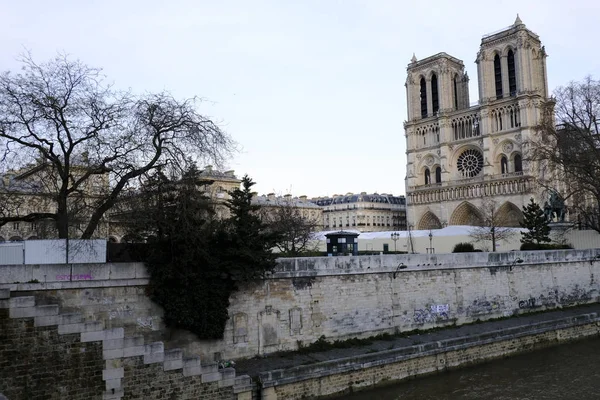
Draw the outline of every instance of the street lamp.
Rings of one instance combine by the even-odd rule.
[[[516,258],[512,263],[509,268],[510,271],[512,271],[513,267],[517,265],[515,264],[519,264],[523,263],[524,260],[520,258]]]
[[[390,236],[391,238],[394,242],[394,251],[396,254],[397,249],[396,244],[399,239],[400,236],[398,232],[392,232]]]
[[[432,254],[434,253],[432,245],[432,240],[433,236],[432,231],[430,228],[429,234],[429,238],[430,244],[429,253]]]

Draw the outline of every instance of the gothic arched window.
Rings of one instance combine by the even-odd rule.
[[[458,109],[458,82],[457,84],[458,79],[458,75],[456,73],[453,79],[454,97],[454,108],[457,109]]]
[[[432,102],[432,110],[433,114],[437,113],[439,110],[439,103],[438,84],[437,75],[433,74],[431,78],[431,82]]]
[[[509,85],[509,90],[510,96],[516,96],[517,86],[516,88],[516,81],[515,58],[512,50],[509,50],[507,58],[508,69]]]
[[[494,58],[494,67],[495,83],[496,95],[497,99],[501,99],[503,97],[502,82],[501,64],[499,55],[497,53]]]
[[[514,171],[517,172],[522,172],[522,159],[521,155],[517,154],[514,158]]]
[[[436,183],[441,183],[441,167],[438,166],[435,171],[435,179]]]
[[[422,118],[426,118],[428,114],[427,109],[427,96],[426,83],[425,78],[422,77],[420,81],[420,96],[421,112],[421,116]]]
[[[431,183],[430,171],[427,167],[427,169],[425,169],[424,177],[425,181],[424,183],[427,185]]]
[[[508,173],[508,162],[506,157],[504,156],[502,156],[501,161],[501,173],[504,174]]]

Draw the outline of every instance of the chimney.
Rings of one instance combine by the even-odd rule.
[[[211,165],[206,165],[208,166],[204,166],[206,167],[204,168],[207,173],[211,173],[213,168],[213,166]]]
[[[275,200],[275,193],[271,193],[267,194],[267,196],[268,200]]]
[[[301,195],[303,196],[299,196],[299,199],[303,201],[306,201],[307,200],[307,196],[305,195]]]
[[[235,178],[234,170],[228,170],[224,172],[224,175],[228,177]]]

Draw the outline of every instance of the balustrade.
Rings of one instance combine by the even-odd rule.
[[[496,180],[475,183],[459,186],[436,188],[432,188],[429,185],[415,192],[408,194],[407,198],[411,205],[445,201],[463,200],[475,198],[480,198],[484,196],[522,194],[531,191],[533,186],[533,178],[528,177],[524,178],[514,174],[503,174],[506,175],[514,175],[508,179],[502,179],[502,175]]]

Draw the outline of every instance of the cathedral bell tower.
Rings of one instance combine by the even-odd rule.
[[[407,142],[407,167],[406,186],[408,223],[416,229],[434,229],[449,225],[477,225],[482,223],[484,216],[484,203],[492,201],[497,205],[496,214],[505,219],[504,226],[518,226],[522,216],[521,209],[533,196],[539,203],[541,198],[536,178],[537,167],[529,163],[525,156],[528,150],[529,140],[541,118],[541,106],[548,98],[545,50],[536,34],[529,30],[518,16],[512,25],[499,31],[483,36],[477,58],[479,102],[471,106],[469,99],[468,78],[462,61],[445,53],[440,53],[418,61],[414,55],[407,68],[406,80],[408,117],[404,125]]]

